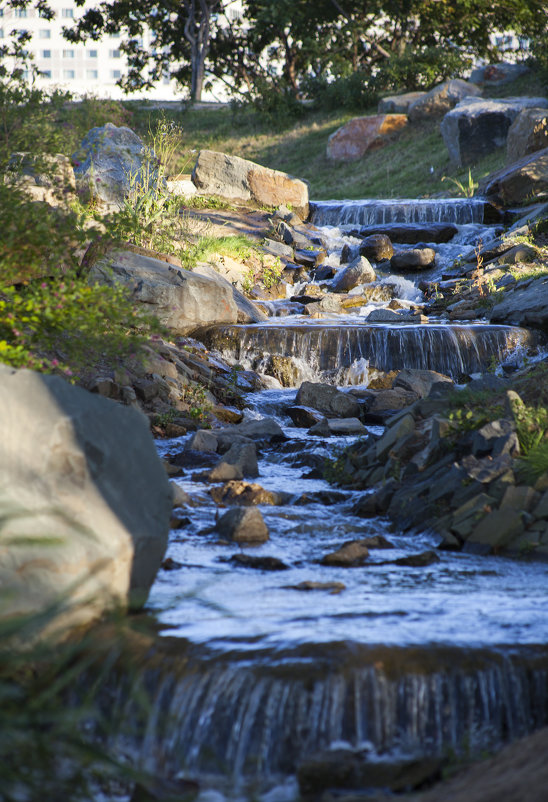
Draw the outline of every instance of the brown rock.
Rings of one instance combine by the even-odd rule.
[[[346,567],[355,567],[361,565],[366,562],[369,556],[369,551],[363,540],[353,540],[345,543],[337,550],[326,555],[321,559],[320,563],[327,566]]]
[[[279,494],[266,490],[258,484],[233,480],[235,481],[228,481],[224,486],[212,488],[210,494],[216,504],[221,505],[226,505],[230,504],[244,506],[249,506],[261,504],[274,505],[280,503],[280,498]]]
[[[531,197],[539,196],[548,193],[548,146],[542,150],[536,152],[525,157],[511,165],[491,174],[486,180],[485,193],[490,200],[494,200],[505,205],[518,205],[525,202]]]
[[[388,138],[399,131],[407,125],[407,116],[403,114],[385,114],[354,118],[336,131],[329,138],[327,148],[327,157],[334,161],[352,161],[360,158],[370,149],[382,146]]]
[[[512,164],[527,155],[548,147],[548,110],[544,108],[528,108],[521,111],[510,126],[507,139],[507,157],[506,161],[508,165]]]

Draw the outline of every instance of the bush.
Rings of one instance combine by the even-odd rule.
[[[420,50],[408,49],[401,55],[394,55],[382,65],[374,79],[374,83],[380,91],[395,90],[429,90],[435,85],[445,80],[461,76],[471,65],[471,58],[457,50],[450,49],[446,47],[425,47]]]
[[[308,97],[312,99],[317,107],[329,111],[344,110],[362,110],[375,105],[379,98],[378,90],[371,80],[370,74],[363,71],[356,71],[348,76],[339,78],[330,82],[324,77],[307,77],[303,83],[303,90]]]

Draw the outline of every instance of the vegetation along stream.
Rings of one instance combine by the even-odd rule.
[[[454,379],[519,361],[539,351],[538,335],[524,329],[480,323],[367,323],[364,316],[372,309],[385,309],[394,296],[403,306],[420,297],[425,273],[391,276],[379,266],[376,287],[391,287],[390,296],[365,301],[351,314],[315,319],[287,313],[287,301],[271,301],[269,322],[243,326],[218,326],[202,334],[204,341],[234,363],[259,370],[273,354],[287,359],[294,387],[280,386],[247,395],[245,421],[276,421],[284,434],[259,438],[258,481],[263,492],[255,497],[269,532],[269,541],[253,547],[226,542],[215,528],[222,485],[205,482],[202,473],[213,465],[212,454],[192,447],[191,436],[158,442],[159,454],[182,467],[183,476],[175,480],[190,498],[180,526],[171,533],[169,568],[157,578],[148,603],[164,627],[165,655],[141,680],[155,687],[145,740],[134,746],[147,768],[169,775],[196,778],[230,796],[257,794],[266,800],[293,799],[306,782],[306,760],[312,761],[321,775],[333,754],[342,762],[358,750],[372,770],[370,785],[387,785],[373,773],[387,764],[393,766],[487,750],[548,723],[548,673],[547,564],[436,549],[441,539],[426,527],[403,531],[381,515],[363,519],[356,502],[366,493],[332,485],[324,477],[324,468],[357,436],[323,431],[316,436],[295,425],[287,413],[303,380],[332,383],[358,398],[374,370],[387,371],[404,367],[436,370]],[[456,225],[458,234],[450,244],[425,243],[438,253],[427,279],[439,281],[458,250],[473,247],[490,236],[493,227],[482,222],[482,201],[323,202],[315,204],[312,218],[328,248],[327,264],[339,265],[342,247],[356,248],[355,229],[403,222],[411,231],[428,222]],[[351,566],[331,557],[344,541],[368,542],[369,558]],[[121,691],[114,704],[127,718],[132,716],[132,705]],[[359,435],[364,442],[383,432],[382,426],[370,424]]]

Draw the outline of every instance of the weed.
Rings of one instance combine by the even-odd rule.
[[[475,192],[478,187],[478,182],[473,179],[470,167],[469,169],[466,183],[456,178],[448,176],[442,176],[441,181],[449,181],[454,184],[454,185],[459,192],[461,196],[470,198],[474,196]]]

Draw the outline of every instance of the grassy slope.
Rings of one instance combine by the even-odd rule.
[[[273,168],[282,170],[309,181],[311,197],[315,199],[339,198],[444,196],[461,194],[451,181],[441,181],[444,176],[455,178],[467,185],[469,169],[455,169],[450,165],[446,148],[439,131],[439,121],[410,125],[395,139],[382,148],[372,151],[359,160],[348,164],[332,164],[325,156],[328,136],[353,116],[377,113],[373,107],[360,112],[339,114],[308,111],[301,120],[278,130],[250,110],[224,108],[216,110],[193,110],[169,114],[183,129],[183,151],[179,156],[177,167],[182,173],[192,170],[197,149],[207,148],[241,156]],[[532,75],[528,75],[513,83],[490,89],[484,93],[489,96],[542,95],[542,88]],[[474,182],[504,165],[505,149],[499,149],[471,167]],[[135,112],[134,126],[145,132],[151,112]]]

